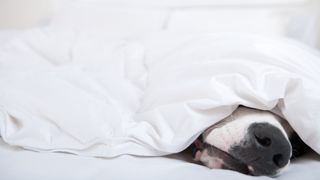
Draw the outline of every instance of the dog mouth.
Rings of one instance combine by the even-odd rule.
[[[215,156],[222,160],[221,169],[226,169],[240,172],[241,173],[249,175],[253,175],[252,172],[253,171],[252,167],[247,164],[241,160],[224,151],[220,149],[215,146],[211,145],[207,143],[205,143],[203,144],[204,148],[208,150],[208,155],[213,156]]]
[[[257,157],[253,159],[252,158],[249,162],[245,162],[239,158],[234,157],[233,155],[220,149],[215,146],[205,143],[204,142],[203,147],[208,150],[208,155],[214,156],[218,156],[221,161],[220,160],[221,166],[220,164],[220,169],[225,169],[239,172],[240,173],[253,176],[257,176],[261,175],[258,173],[257,175],[257,173],[253,165],[251,165],[255,162],[260,160],[261,158],[262,157]],[[273,173],[267,175],[271,177],[276,177],[280,172],[280,170],[275,172]]]

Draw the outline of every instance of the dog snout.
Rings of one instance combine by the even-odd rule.
[[[270,158],[268,160],[268,161],[277,167],[280,168],[284,167],[289,162],[291,150],[290,144],[289,144],[287,139],[282,135],[283,136],[275,136],[276,133],[277,135],[279,130],[274,127],[267,124],[255,124],[257,125],[253,126],[252,135],[251,135],[254,140],[254,141],[261,150],[262,156]]]
[[[268,175],[270,176],[278,174],[281,170],[283,168],[289,163],[291,155],[292,149],[291,145],[288,139],[280,129],[268,123],[254,123],[249,126],[246,136],[245,140],[231,149],[231,154],[232,154],[248,165],[252,175]]]

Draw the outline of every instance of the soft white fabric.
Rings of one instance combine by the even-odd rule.
[[[320,175],[320,156],[313,154],[303,157],[291,162],[291,164],[285,172],[276,178],[272,178],[263,176],[259,177],[254,177],[238,173],[238,172],[227,170],[217,170],[219,169],[210,170],[206,167],[195,163],[191,161],[190,154],[186,153],[162,157],[155,157],[149,158],[125,155],[115,158],[98,158],[75,156],[69,154],[59,153],[39,153],[20,149],[20,148],[9,146],[0,139],[0,169],[1,179],[8,180],[58,180],[67,180],[71,179],[84,180],[125,180],[129,179],[150,180],[178,180],[176,179],[191,180],[199,179],[204,180],[259,180],[288,180],[297,179],[318,180]]]
[[[155,34],[135,40],[123,40],[111,42],[108,38],[99,35],[89,37],[78,34],[39,29],[25,33],[0,49],[0,125],[2,138],[9,144],[39,151],[62,151],[91,156],[113,157],[122,154],[149,155],[162,155],[182,151],[207,127],[227,116],[240,104],[255,108],[276,111],[284,116],[307,144],[320,153],[320,126],[319,117],[320,97],[319,93],[320,61],[318,53],[293,41],[281,39],[276,40],[243,34],[216,34],[209,35]]]

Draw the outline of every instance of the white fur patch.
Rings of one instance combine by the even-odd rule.
[[[244,108],[240,107],[231,115],[224,120],[230,121],[220,127],[215,128],[204,138],[205,142],[218,148],[223,151],[228,152],[229,148],[233,145],[238,143],[243,140],[246,134],[249,127],[252,123],[268,123],[278,128],[282,132],[284,136],[288,139],[288,137],[277,116],[269,112],[265,111],[260,111],[252,109]]]
[[[222,159],[212,156],[209,155],[207,151],[208,150],[204,150],[201,155],[200,160],[203,163],[208,167],[211,169],[222,169],[224,162]]]

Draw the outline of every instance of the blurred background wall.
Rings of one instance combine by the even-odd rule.
[[[41,23],[46,20],[50,17],[53,11],[52,1],[50,0],[0,0],[0,28],[23,28],[32,26]]]
[[[45,22],[49,20],[53,15],[54,10],[55,12],[57,2],[62,4],[71,0],[64,0],[66,1],[60,0],[0,0],[0,29],[7,28],[18,28],[18,29],[31,27]],[[320,0],[274,0],[270,0],[271,3],[264,5],[258,0],[254,1],[246,0],[251,3],[254,2],[259,5],[257,7],[265,6],[268,8],[279,8],[275,7],[269,5],[274,1],[276,2],[279,1],[283,2],[283,4],[289,4],[289,2],[309,1],[307,6],[302,7],[308,11],[320,12]],[[237,2],[237,0],[224,0],[230,2]],[[156,0],[150,0],[150,2],[159,2]],[[201,7],[207,10],[209,8]],[[251,8],[255,8],[252,5]],[[218,2],[220,1],[214,0]]]

